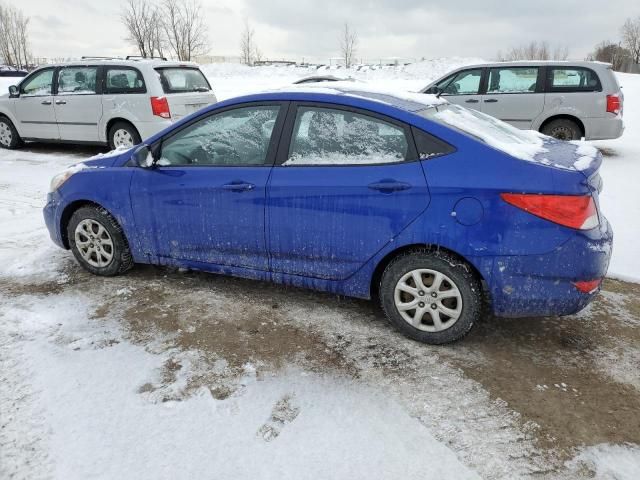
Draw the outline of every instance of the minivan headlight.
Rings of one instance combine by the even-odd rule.
[[[58,174],[53,177],[50,183],[50,187],[49,191],[50,193],[54,192],[60,188],[68,179],[76,173],[85,168],[87,168],[85,164],[80,163],[72,166],[66,169],[62,172]]]

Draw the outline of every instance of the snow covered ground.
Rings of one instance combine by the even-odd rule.
[[[591,478],[625,480],[640,478],[638,341],[640,313],[636,296],[614,282],[601,301],[578,316],[562,320],[486,322],[466,343],[442,349],[421,346],[396,335],[366,301],[338,300],[326,295],[225,278],[144,268],[114,279],[97,279],[80,270],[69,254],[52,245],[42,222],[41,209],[51,176],[59,170],[94,153],[96,149],[34,146],[14,152],[0,151],[0,479],[339,478],[510,478]],[[605,185],[601,204],[616,231],[612,275],[640,280],[640,258],[634,245],[640,233],[640,203],[632,196],[640,171],[640,76],[620,75],[624,89],[627,130],[622,139],[598,143],[607,153],[602,169]],[[215,65],[204,68],[220,98],[278,86],[314,72],[297,68]],[[454,67],[474,61],[467,59],[441,59],[403,67],[349,73],[376,86],[415,90]],[[237,299],[248,300],[243,323],[238,323]],[[0,78],[1,91],[13,81]]]

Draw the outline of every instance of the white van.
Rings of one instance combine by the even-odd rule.
[[[81,61],[41,67],[28,75],[18,85],[9,87],[9,94],[0,97],[0,147],[17,148],[25,141],[31,141],[106,144],[113,148],[135,145],[181,118],[215,102],[216,98],[208,81],[196,64],[152,59],[136,60],[127,56],[127,60],[86,58]]]
[[[610,64],[584,61],[516,61],[474,65],[456,69],[422,89],[422,93],[439,94],[450,102],[488,114],[522,129],[533,129],[562,140],[573,140],[584,138],[588,140],[611,139],[620,137],[625,129],[622,118],[623,104],[623,95]]]

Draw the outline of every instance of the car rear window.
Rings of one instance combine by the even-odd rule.
[[[550,68],[548,82],[549,87],[548,90],[554,92],[566,92],[579,91],[583,92],[600,91],[601,87],[600,81],[596,73],[590,69],[577,67]]]
[[[207,92],[211,90],[210,84],[202,73],[198,68],[177,67],[173,68],[170,67],[166,68],[161,68],[157,69],[165,93],[203,92]]]
[[[526,160],[532,160],[534,156],[544,151],[543,142],[543,136],[533,131],[520,130],[500,120],[477,111],[468,109],[452,104],[445,104],[431,107],[418,112],[421,116],[469,135],[484,143],[502,151],[512,156]]]

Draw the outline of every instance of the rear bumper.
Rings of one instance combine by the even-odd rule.
[[[583,293],[576,288],[573,282],[600,279],[606,274],[611,254],[613,234],[609,223],[602,216],[602,223],[599,228],[586,232],[578,232],[564,244],[552,252],[544,255],[504,256],[495,258],[491,274],[490,291],[493,309],[496,316],[514,317],[568,315],[581,311],[594,297],[598,291]]]
[[[585,136],[587,140],[602,140],[619,138],[624,133],[624,123],[622,117],[610,115],[609,117],[591,118],[583,119],[585,127]]]

